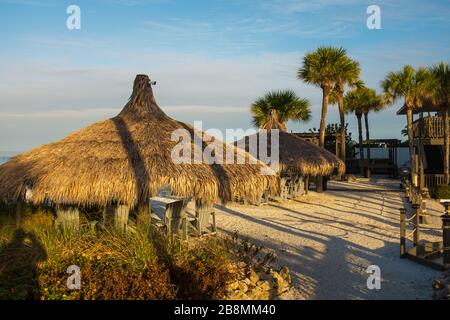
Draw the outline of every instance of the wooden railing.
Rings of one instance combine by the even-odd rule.
[[[414,137],[419,137],[420,129],[422,132],[421,138],[443,138],[444,134],[444,123],[441,117],[437,116],[430,117],[426,117],[422,119],[417,120],[413,123],[413,127]]]
[[[427,189],[428,187],[428,189],[432,196],[434,194],[435,189],[438,185],[445,184],[445,181],[444,174],[424,174],[424,184]]]

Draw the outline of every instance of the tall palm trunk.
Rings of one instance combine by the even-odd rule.
[[[414,147],[414,143],[413,138],[414,140],[413,131],[413,108],[409,106],[407,106],[407,128],[408,138],[409,150],[411,166],[411,180],[414,184],[415,182],[415,177],[416,171],[415,160]]]
[[[319,146],[324,147],[325,147],[325,136],[326,124],[326,120],[328,109],[328,102],[330,91],[331,90],[327,87],[323,87],[323,92],[322,107],[319,136]],[[323,192],[323,177],[321,176],[317,176],[316,179],[316,192],[320,193]]]
[[[339,111],[340,117],[340,127],[341,125],[340,132],[340,143],[341,141],[340,150],[340,156],[341,160],[345,163],[346,159],[346,136],[345,119],[344,100],[343,93],[339,95],[338,104]]]
[[[325,136],[326,124],[326,120],[328,109],[328,102],[330,91],[330,89],[324,86],[323,91],[322,108],[321,115],[319,137],[319,145],[322,147],[326,146],[325,145]]]
[[[449,133],[448,110],[448,107],[446,106],[443,111],[444,131],[444,170],[445,184],[449,184],[449,155],[449,144],[450,140]]]
[[[368,112],[365,112],[364,115],[365,124],[366,134],[366,139],[367,145],[366,143],[367,153],[367,158],[369,162],[371,159],[370,142],[369,125],[368,116]]]
[[[356,114],[357,120],[358,129],[359,141],[359,146],[360,160],[364,160],[363,140],[362,123],[362,114],[358,113]]]

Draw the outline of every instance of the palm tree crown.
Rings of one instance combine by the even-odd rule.
[[[381,110],[384,106],[384,101],[382,96],[377,94],[374,89],[367,88],[359,88],[355,90],[349,91],[345,96],[344,101],[345,109],[346,113],[362,114],[373,111],[377,112]]]
[[[303,60],[303,66],[298,71],[298,78],[309,84],[317,86],[323,89],[325,88],[332,89],[335,83],[338,73],[338,61],[346,56],[346,51],[344,48],[324,47],[319,47],[316,51],[306,54]]]
[[[436,89],[434,93],[434,99],[435,104],[441,107],[450,107],[450,65],[446,63],[442,62],[435,65],[430,68],[430,72],[434,77],[436,81]]]
[[[430,72],[425,68],[420,68],[416,70],[411,66],[407,65],[400,72],[391,72],[387,75],[386,79],[382,81],[381,85],[385,93],[386,98],[392,103],[396,101],[399,98],[404,97],[406,108],[420,108],[425,100],[433,96],[433,93],[436,87],[436,81]]]
[[[288,120],[299,121],[306,121],[310,119],[310,103],[308,99],[299,98],[293,90],[284,90],[282,91],[273,91],[268,93],[263,97],[258,99],[252,104],[251,109],[253,116],[253,122],[255,126],[266,129],[278,129],[284,131],[288,130],[286,125]]]
[[[336,92],[343,95],[346,84],[350,87],[361,87],[363,84],[360,78],[361,69],[359,63],[353,60],[346,56],[339,59],[336,65],[336,68],[338,72],[336,78]]]
[[[400,72],[390,72],[382,82],[381,84],[384,90],[385,97],[389,103],[394,103],[398,98],[403,97],[406,108],[407,120],[407,126],[410,158],[411,164],[411,179],[414,185],[418,184],[416,179],[417,175],[414,151],[413,134],[413,110],[421,108],[425,101],[435,96],[435,91],[437,86],[435,77],[425,68],[420,68],[416,70],[411,66],[407,65]]]
[[[435,105],[439,107],[443,119],[444,127],[444,175],[446,184],[450,183],[449,165],[450,159],[450,130],[448,118],[450,105],[450,66],[443,62],[438,64],[431,67],[430,71],[434,78],[436,82],[436,87],[434,91],[434,95],[431,100]]]
[[[323,147],[325,142],[326,119],[328,110],[329,96],[335,87],[338,74],[339,73],[338,62],[346,57],[346,50],[342,48],[328,47],[319,47],[318,49],[305,55],[303,59],[303,64],[297,73],[297,77],[305,82],[316,86],[322,89],[322,106],[319,135],[319,145]]]

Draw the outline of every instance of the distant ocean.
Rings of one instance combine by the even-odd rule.
[[[0,164],[7,162],[10,158],[22,152],[12,151],[0,151]]]
[[[2,156],[0,156],[0,164],[4,163],[8,161],[10,157]]]

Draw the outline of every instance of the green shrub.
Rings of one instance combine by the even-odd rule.
[[[436,187],[435,194],[437,199],[450,199],[450,185],[439,185]]]

